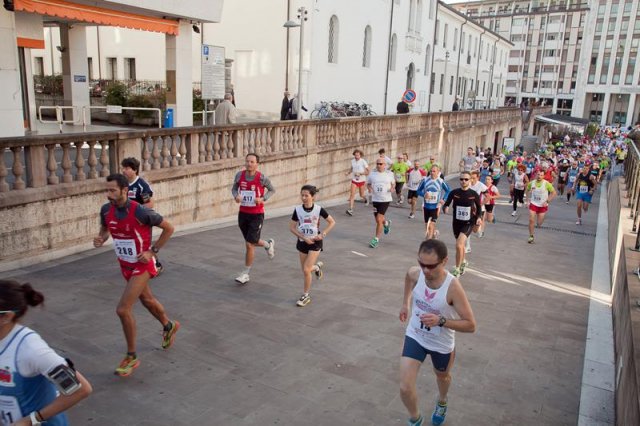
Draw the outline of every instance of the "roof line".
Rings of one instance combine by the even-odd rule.
[[[443,6],[450,11],[459,16],[471,22],[485,30],[489,33],[495,36],[504,41],[514,47],[514,43],[492,30],[479,23],[477,20],[471,17],[460,12],[456,9],[443,2],[442,0],[438,0],[438,4]]]

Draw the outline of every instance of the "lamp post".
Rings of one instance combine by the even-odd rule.
[[[441,102],[441,110],[439,111],[443,112],[444,110],[444,99],[446,95],[446,91],[447,73],[447,66],[449,59],[450,55],[450,51],[446,51],[445,54],[444,74],[443,81],[444,79],[443,86],[443,90]]]
[[[301,119],[302,105],[302,86],[303,64],[304,33],[304,24],[307,19],[307,11],[305,7],[300,7],[298,10],[298,17],[300,20],[300,24],[292,20],[287,21],[282,27],[289,28],[294,28],[299,27],[300,29],[299,60],[298,88],[296,111],[296,115],[297,119]]]

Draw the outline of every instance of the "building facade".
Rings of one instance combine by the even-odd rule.
[[[636,66],[638,46],[640,39],[640,17],[639,2],[634,0],[545,0],[515,1],[511,0],[493,1],[483,0],[454,4],[453,7],[512,41],[514,46],[509,55],[506,94],[510,103],[537,102],[552,106],[555,113],[591,119],[602,124],[619,124],[627,126],[640,121],[639,86],[640,66]]]

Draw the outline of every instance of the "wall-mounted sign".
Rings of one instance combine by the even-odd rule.
[[[83,83],[87,82],[87,79],[85,75],[74,75],[74,82],[78,83],[79,82]]]
[[[225,51],[224,47],[206,45],[202,45],[201,58],[201,93],[202,99],[223,99],[225,94]]]

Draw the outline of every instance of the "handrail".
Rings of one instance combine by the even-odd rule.
[[[630,218],[633,219],[633,226],[632,231],[637,232],[634,250],[640,250],[640,232],[638,232],[638,220],[640,216],[640,153],[634,141],[633,143],[628,144],[627,156],[624,163],[624,172],[625,184],[627,189],[628,207],[631,208]]]
[[[59,123],[59,132],[63,134],[62,125],[66,123],[74,123],[76,120],[64,120],[63,109],[71,109],[74,113],[74,118],[77,111],[77,106],[58,106],[60,105],[52,106],[47,106],[41,105],[38,109],[38,120],[42,123]],[[42,109],[55,109],[56,113],[56,120],[42,120]]]
[[[162,113],[160,108],[133,107],[120,107],[119,110],[135,110],[152,111],[156,111],[158,114],[158,128],[162,128]],[[108,106],[82,106],[82,116],[83,130],[86,131],[86,109],[103,109],[108,110]]]

